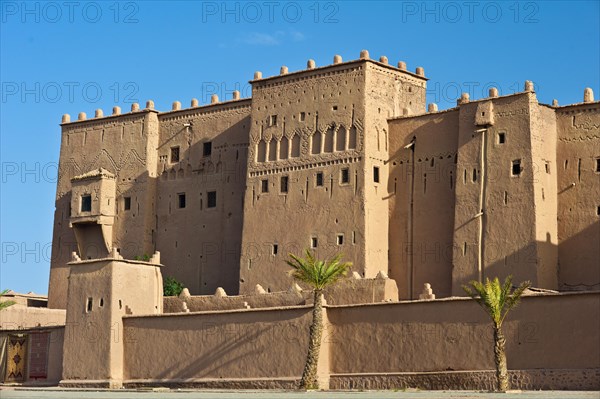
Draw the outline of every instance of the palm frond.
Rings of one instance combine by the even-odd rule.
[[[352,264],[349,262],[342,262],[342,255],[338,254],[328,260],[317,260],[312,252],[306,249],[304,259],[293,254],[289,254],[290,259],[285,262],[292,267],[290,274],[293,278],[310,286],[317,290],[322,290],[327,286],[332,284],[342,277],[346,275]]]
[[[509,310],[517,306],[524,291],[531,285],[528,281],[523,283],[512,292],[512,276],[508,276],[502,284],[497,277],[491,280],[487,277],[485,282],[472,281],[467,285],[463,285],[463,289],[467,295],[476,301],[488,314],[496,325],[500,326],[504,320]]]

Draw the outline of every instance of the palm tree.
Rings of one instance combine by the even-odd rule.
[[[8,301],[4,301],[0,302],[0,311],[11,306],[15,304],[17,302],[10,300]],[[9,290],[7,289],[5,290],[0,292],[0,298],[6,294]]]
[[[352,265],[350,262],[341,262],[342,255],[338,254],[328,260],[322,261],[315,258],[311,251],[307,249],[305,257],[301,258],[289,253],[290,260],[285,262],[294,269],[290,272],[291,276],[298,281],[306,284],[313,288],[314,302],[312,316],[312,322],[310,327],[309,344],[307,357],[300,384],[300,389],[318,389],[317,370],[322,333],[323,332],[322,297],[323,290],[337,281],[343,276],[345,276]]]
[[[480,305],[488,314],[492,320],[493,324],[494,344],[494,357],[496,369],[497,383],[497,391],[507,391],[509,388],[509,384],[507,364],[505,348],[506,340],[502,332],[502,324],[506,316],[511,309],[517,306],[524,291],[531,286],[529,281],[524,282],[513,291],[512,280],[512,276],[508,276],[502,286],[497,276],[493,281],[486,277],[485,283],[475,281],[471,281],[468,286],[463,285],[464,291]]]

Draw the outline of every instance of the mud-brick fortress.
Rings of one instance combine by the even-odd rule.
[[[63,116],[48,304],[44,323],[29,323],[16,306],[5,313],[1,334],[8,348],[0,375],[7,381],[59,383],[64,386],[162,386],[292,388],[301,375],[306,353],[311,301],[308,291],[290,281],[287,256],[311,248],[322,258],[341,252],[353,264],[352,275],[325,293],[325,337],[318,370],[322,388],[379,388],[480,389],[494,386],[492,337],[485,314],[463,294],[462,285],[472,280],[513,275],[516,282],[529,280],[534,287],[507,320],[509,369],[514,387],[528,389],[600,389],[600,104],[587,87],[581,103],[563,106],[538,103],[532,82],[526,81],[522,92],[500,96],[494,87],[487,98],[471,99],[464,93],[454,108],[439,111],[436,104],[426,104],[426,78],[422,67],[410,72],[403,61],[393,66],[384,55],[375,61],[363,50],[359,59],[345,62],[336,54],[331,65],[319,67],[310,59],[305,70],[291,72],[284,65],[276,77],[254,73],[251,98],[219,100],[215,94],[206,106],[193,99],[187,109],[177,100],[170,111],[158,112],[150,100],[143,109],[135,103],[127,114],[115,106],[110,116],[97,109],[93,118]],[[178,297],[162,297],[163,277],[172,276],[188,288]],[[38,371],[11,362],[11,353],[22,353]]]
[[[231,100],[220,102],[215,95],[209,105],[200,106],[195,99],[185,110],[175,101],[170,112],[157,112],[149,100],[143,110],[134,103],[130,113],[122,114],[117,106],[109,117],[98,110],[92,119],[81,113],[76,121],[63,117],[49,296],[49,307],[65,308],[71,251],[76,251],[82,259],[99,258],[115,249],[127,260],[160,251],[165,266],[162,273],[182,281],[192,294],[212,294],[221,286],[227,294],[250,293],[258,283],[270,292],[288,290],[290,282],[284,261],[290,253],[313,247],[322,257],[341,251],[362,277],[373,278],[381,271],[396,282],[401,299],[417,299],[425,282],[431,284],[438,298],[462,294],[461,285],[473,279],[512,274],[517,281],[530,280],[535,287],[564,291],[600,289],[600,106],[588,88],[583,103],[565,106],[539,104],[529,81],[522,92],[502,97],[492,88],[488,98],[471,100],[464,94],[455,108],[438,112],[435,103],[426,108],[426,82],[423,67],[410,72],[403,61],[392,67],[384,56],[375,62],[363,51],[360,59],[347,62],[336,56],[332,65],[317,67],[309,60],[306,70],[291,72],[282,66],[280,75],[266,78],[256,71],[252,85],[252,98],[240,99],[237,91]]]

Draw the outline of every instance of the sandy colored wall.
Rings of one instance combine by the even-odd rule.
[[[312,291],[307,290],[301,291],[290,290],[280,292],[266,293],[256,293],[245,295],[220,297],[215,295],[207,296],[196,296],[164,297],[164,313],[179,313],[185,311],[194,312],[220,310],[245,309],[250,308],[254,309],[287,306],[298,306],[312,303],[313,299]],[[398,292],[396,282],[390,278],[360,279],[350,277],[341,281],[333,287],[328,287],[324,292],[324,296],[328,304],[335,305],[343,304],[376,303],[398,300]]]
[[[306,353],[310,307],[292,307],[254,310],[245,310],[148,316],[128,316],[124,318],[125,336],[125,384],[193,383],[218,380],[233,387],[240,380],[254,381],[296,379],[301,375]],[[487,317],[480,307],[468,298],[365,305],[327,306],[328,329],[322,343],[329,354],[325,360],[332,379],[348,379],[350,382],[334,382],[348,388],[360,386],[364,378],[375,378],[404,373],[435,372],[442,373],[433,389],[443,387],[476,386],[477,372],[494,370],[492,330]],[[505,322],[504,331],[507,338],[508,368],[519,374],[519,385],[537,389],[542,386],[561,386],[565,389],[599,389],[600,384],[582,381],[600,370],[600,333],[596,326],[600,317],[600,292],[553,294],[526,297],[518,308],[511,313]],[[557,381],[569,375],[572,381]],[[394,386],[384,384],[379,387],[388,389]],[[494,378],[486,374],[486,381]]]
[[[69,225],[71,214],[71,178],[102,167],[116,176],[116,212],[113,230],[112,244],[120,249],[122,255],[128,258],[153,252],[154,202],[154,182],[156,167],[156,149],[158,141],[158,124],[156,112],[151,110],[140,110],[125,114],[94,118],[63,124],[56,197],[48,303],[49,308],[66,308],[68,265],[72,251],[78,251],[77,243],[72,229]],[[125,196],[131,197],[133,211],[123,212],[123,200]]]
[[[390,128],[387,120],[407,113],[412,114],[424,112],[425,106],[426,78],[412,75],[392,68],[388,68],[380,64],[368,63],[365,69],[365,83],[364,164],[365,251],[366,277],[373,277],[380,271],[391,273],[388,265],[390,256],[389,249],[388,229],[390,216],[388,202],[394,193],[389,190],[388,180],[390,175]],[[375,177],[375,167],[379,170],[379,182]]]
[[[125,380],[148,379],[193,379],[276,378],[297,377],[301,375],[305,360],[311,312],[309,307],[296,308],[237,311],[214,313],[198,313],[144,317],[124,317],[125,337]]]
[[[437,297],[446,297],[452,295],[452,262],[456,176],[456,162],[458,127],[458,110],[452,110],[447,112],[427,114],[420,117],[395,119],[390,121],[390,177],[387,188],[390,193],[389,206],[390,277],[397,280],[400,298],[417,298],[425,283],[430,283]],[[414,153],[412,148],[403,148],[415,138]]]
[[[475,302],[465,299],[450,299],[425,302],[335,307],[328,308],[328,316],[333,327],[331,345],[331,373],[355,373],[424,372],[454,370],[488,370],[494,368],[492,331],[484,312]],[[600,317],[600,293],[590,293],[526,297],[518,308],[507,317],[504,328],[507,339],[508,369],[584,369],[600,367],[600,333],[597,328]]]
[[[62,309],[32,308],[18,305],[13,305],[1,311],[0,318],[0,330],[9,330],[24,329],[36,327],[63,326],[65,325],[66,311]]]
[[[159,114],[160,140],[157,151],[159,159],[158,166],[156,229],[156,249],[160,251],[165,264],[162,271],[165,278],[171,276],[184,283],[194,295],[214,293],[216,287],[222,287],[230,294],[238,293],[239,286],[239,260],[241,248],[243,205],[247,161],[248,135],[250,128],[250,100],[244,99]],[[208,194],[214,190],[217,196],[216,207],[208,208]],[[172,147],[179,147],[180,155],[179,162],[172,162],[170,153]],[[185,208],[179,207],[179,194],[185,194]],[[211,146],[211,155],[204,155],[204,146],[209,142]]]
[[[252,126],[250,133],[247,185],[244,203],[243,243],[240,264],[240,294],[252,292],[256,284],[261,284],[268,292],[287,290],[290,285],[287,273],[290,269],[285,263],[289,253],[300,254],[311,245],[311,238],[315,237],[318,242],[315,250],[319,258],[329,257],[338,252],[343,252],[345,260],[354,262],[356,271],[364,274],[364,224],[362,156],[364,141],[364,63],[333,65],[327,70],[306,71],[302,75],[292,74],[271,79],[253,81],[252,110]],[[281,177],[288,177],[288,193],[281,193]],[[340,178],[343,169],[349,169],[349,183],[343,183]],[[316,186],[316,173],[323,173],[323,186]],[[337,245],[337,234],[344,235],[344,244]],[[268,193],[262,190],[263,181],[268,183]],[[277,223],[265,223],[266,216]],[[273,244],[278,246],[277,255],[273,250]],[[274,124],[271,119],[275,114],[278,118]],[[344,145],[338,149],[337,142]]]
[[[600,172],[596,172],[596,163],[600,156],[600,102],[589,104],[583,104],[576,107],[563,107],[556,110],[558,131],[557,152],[558,192],[559,284],[560,290],[579,290],[600,289],[600,218],[598,214],[600,205]]]
[[[66,342],[64,354],[63,381],[92,380],[112,382],[121,380],[123,371],[123,332],[122,317],[126,314],[149,314],[162,312],[162,278],[157,263],[129,261],[118,259],[109,258],[103,259],[70,263],[71,271],[69,279],[68,303],[65,336]]]

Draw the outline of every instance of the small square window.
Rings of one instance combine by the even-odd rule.
[[[346,184],[347,182],[348,184],[350,179],[349,176],[349,169],[347,168],[345,168],[341,170],[341,183]]]
[[[131,209],[131,197],[124,197],[124,210],[126,211]]]
[[[343,245],[344,243],[344,235],[342,234],[338,234],[336,237],[336,241],[337,245]]]
[[[278,244],[273,244],[272,247],[272,255],[277,255],[278,253]]]
[[[91,195],[87,194],[81,196],[81,204],[80,208],[81,212],[91,212],[92,204]]]
[[[203,156],[205,156],[206,157],[211,155],[212,151],[212,142],[207,142],[203,143]]]
[[[373,169],[373,176],[375,184],[380,182],[380,178],[379,167],[375,166]]]
[[[500,133],[498,133],[498,144],[504,144],[506,141],[506,134],[502,132]]]
[[[269,119],[269,126],[276,126],[277,124],[277,115],[271,115]]]
[[[179,162],[180,158],[180,147],[178,146],[174,147],[171,147],[170,162],[173,163]]]
[[[269,183],[267,179],[263,179],[265,180],[261,180],[261,192],[264,193],[268,193],[269,189]]]
[[[513,160],[512,163],[512,175],[514,176],[518,176],[520,175],[522,170],[521,165],[521,161],[520,159],[518,160]]]
[[[304,112],[300,112],[299,116],[299,120],[303,122],[304,120],[305,122],[306,117],[306,113]]]
[[[280,182],[280,192],[283,193],[288,193],[288,189],[289,177],[287,176],[282,176]]]
[[[215,191],[210,191],[208,192],[207,193],[207,208],[215,208],[217,205],[217,192]]]
[[[186,194],[184,193],[179,193],[178,196],[178,208],[180,208],[181,209],[186,207]]]
[[[318,244],[318,240],[317,237],[311,237],[311,248],[317,248]]]
[[[335,104],[332,108],[333,111],[337,111],[338,110],[338,106],[336,105]]]
[[[320,187],[324,185],[323,176],[323,172],[317,172],[316,177],[316,181],[315,185],[318,187]]]

